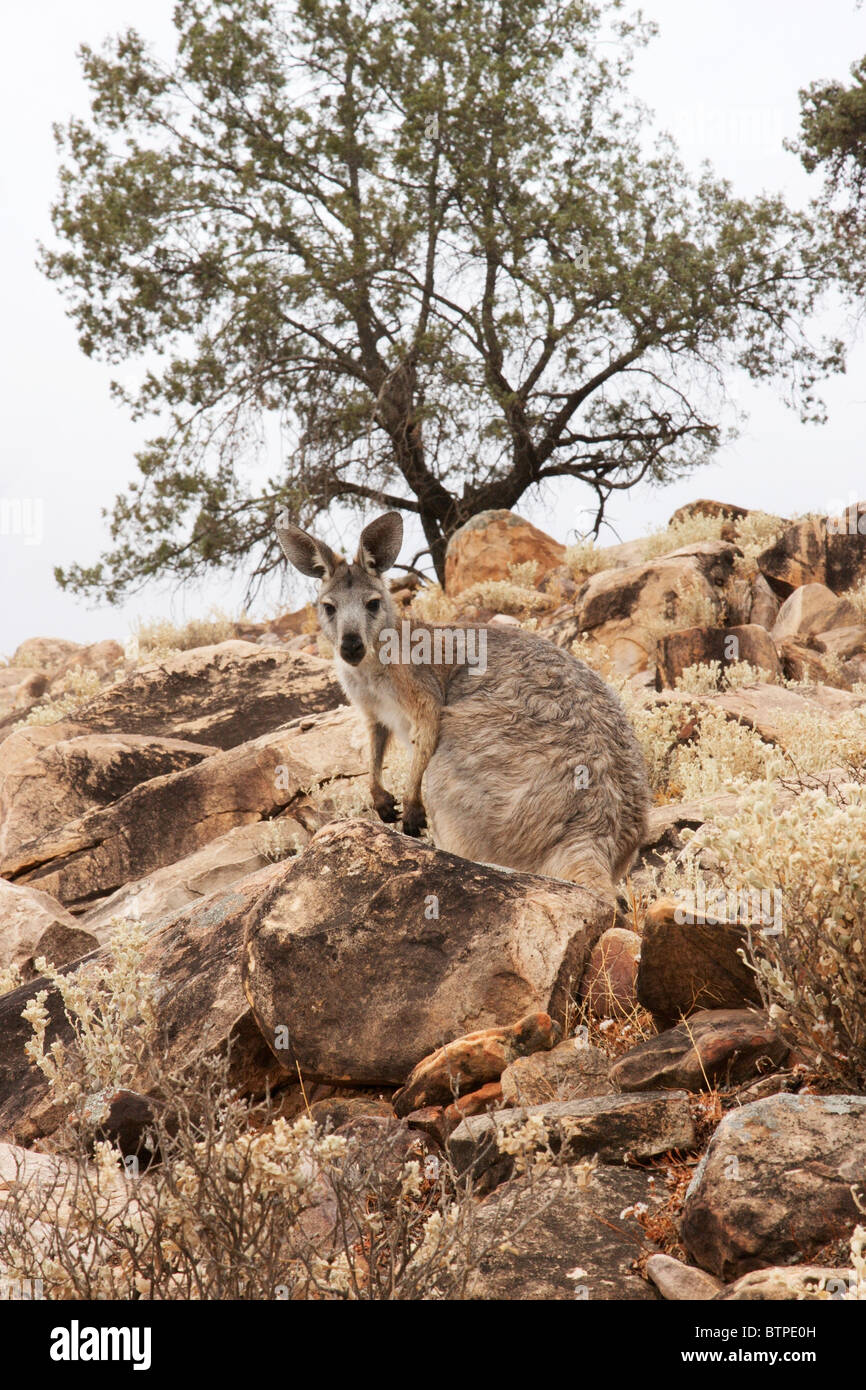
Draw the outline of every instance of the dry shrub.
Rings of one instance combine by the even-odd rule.
[[[157,619],[146,622],[140,620],[133,634],[132,645],[141,661],[158,659],[177,652],[220,643],[234,637],[237,622],[246,621],[246,614],[241,614],[238,619],[232,618],[217,607],[212,607],[205,618],[191,619],[181,626],[168,619]]]
[[[866,1091],[866,852],[866,786],[848,782],[829,792],[822,789],[804,790],[790,806],[780,806],[774,787],[761,784],[747,791],[736,813],[704,827],[701,838],[715,859],[722,884],[734,892],[743,887],[781,894],[782,926],[761,932],[752,945],[752,961],[764,1002],[783,1034],[807,1055],[815,1057],[820,1071],[836,1085],[858,1092]]]
[[[573,579],[581,583],[592,575],[612,567],[614,561],[607,555],[591,540],[582,540],[566,547],[565,563]]]
[[[180,1072],[167,1065],[154,1017],[156,982],[141,971],[144,929],[128,923],[116,932],[109,956],[62,977],[45,966],[63,1000],[74,1038],[45,1050],[45,992],[26,1006],[34,1034],[27,1048],[69,1116],[52,1140],[53,1156],[18,1151],[14,1172],[4,1172],[0,1252],[0,1281],[40,1280],[45,1297],[69,1299],[439,1299],[464,1297],[470,1276],[486,1253],[513,1239],[527,1221],[506,1193],[494,1224],[479,1236],[473,1183],[401,1127],[373,1119],[365,1131],[329,1134],[305,1115],[293,1123],[278,1115],[272,1098],[245,1099],[231,1086],[231,1056],[214,1055]],[[117,1086],[133,1086],[150,1097],[151,1117],[137,1154],[122,1155],[101,1129]],[[509,1139],[508,1153],[531,1178],[536,1166],[531,1135]]]
[[[722,528],[733,519],[726,513],[710,516],[694,513],[686,516],[647,536],[644,553],[647,560],[661,557],[684,547],[705,541],[721,539]]]

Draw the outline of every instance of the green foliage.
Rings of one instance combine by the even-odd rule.
[[[814,83],[800,93],[801,115],[801,140],[790,145],[809,173],[819,171],[824,177],[823,191],[817,202],[819,221],[826,233],[826,253],[835,260],[836,274],[857,300],[861,300],[866,292],[866,125],[866,60],[866,56],[851,66],[852,85],[846,86],[836,81]]]
[[[611,491],[647,479],[661,484],[705,462],[724,434],[706,389],[737,364],[757,379],[777,378],[805,418],[821,418],[813,383],[843,364],[839,342],[813,348],[802,327],[827,279],[808,218],[771,196],[745,201],[708,172],[692,181],[665,138],[646,154],[643,110],[627,100],[626,83],[633,54],[654,32],[641,18],[624,18],[621,2],[552,4],[550,0],[429,0],[297,0],[291,8],[260,0],[181,0],[176,7],[177,53],[165,67],[133,30],[82,56],[92,115],[57,132],[63,160],[54,218],[59,245],[43,251],[44,270],[66,291],[83,350],[116,362],[148,353],[138,388],[114,387],[136,417],[155,416],[158,433],[138,456],[139,477],[116,500],[111,518],[112,547],[98,564],[57,571],[62,586],[116,602],[158,574],[187,579],[218,565],[252,570],[252,588],[282,562],[272,529],[277,508],[307,527],[332,507],[381,503],[417,513],[440,582],[447,537],[484,508],[513,507],[527,491],[564,476],[584,481],[597,498],[596,531]],[[287,459],[264,485],[252,476],[266,430],[280,421]]]

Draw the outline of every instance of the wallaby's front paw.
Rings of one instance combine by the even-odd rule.
[[[382,821],[388,823],[395,823],[399,818],[399,814],[395,798],[390,792],[384,792],[374,799],[374,808]]]
[[[426,815],[423,805],[419,803],[406,803],[404,807],[402,823],[403,833],[409,836],[418,837],[427,825]]]

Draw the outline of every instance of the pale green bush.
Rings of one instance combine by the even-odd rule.
[[[782,928],[777,934],[763,932],[753,943],[753,961],[759,985],[776,1024],[793,1045],[815,1055],[817,1067],[844,1090],[866,1091],[866,855],[866,787],[850,783],[831,795],[821,790],[805,790],[789,805],[780,805],[776,789],[762,784],[747,790],[735,813],[703,828],[702,839],[717,861],[722,882],[782,893]]]

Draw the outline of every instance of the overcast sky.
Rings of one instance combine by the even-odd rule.
[[[5,156],[0,166],[0,269],[3,309],[0,498],[21,503],[21,525],[8,507],[0,516],[0,654],[10,655],[24,637],[49,634],[84,641],[126,636],[137,619],[166,615],[182,620],[216,605],[237,610],[244,584],[212,582],[179,595],[155,588],[122,608],[93,609],[57,588],[52,567],[97,560],[107,536],[102,511],[134,476],[133,454],[148,431],[131,423],[109,397],[108,382],[118,371],[81,355],[58,290],[35,269],[36,241],[50,236],[49,208],[55,192],[57,160],[50,125],[87,112],[87,96],[75,52],[81,41],[98,47],[106,36],[131,24],[168,52],[172,39],[171,0],[35,0],[31,5],[6,6],[3,17],[4,79],[0,93]],[[713,8],[687,0],[647,0],[642,10],[660,26],[659,37],[639,56],[632,90],[655,110],[659,125],[673,134],[689,167],[706,158],[743,195],[782,190],[791,205],[804,207],[817,188],[781,143],[798,129],[798,89],[817,79],[848,80],[850,64],[866,51],[866,11],[845,0],[730,0]],[[830,418],[825,426],[804,427],[769,387],[755,388],[747,379],[730,384],[750,419],[738,441],[720,451],[713,465],[662,492],[641,488],[620,496],[609,514],[622,540],[663,524],[674,508],[693,497],[708,496],[784,514],[832,508],[866,492],[866,351],[861,336],[849,355],[849,373],[824,387]],[[519,509],[561,540],[585,526],[591,496],[574,487]],[[849,338],[852,330],[840,307],[822,325]],[[272,605],[278,596],[277,581],[262,601]]]

